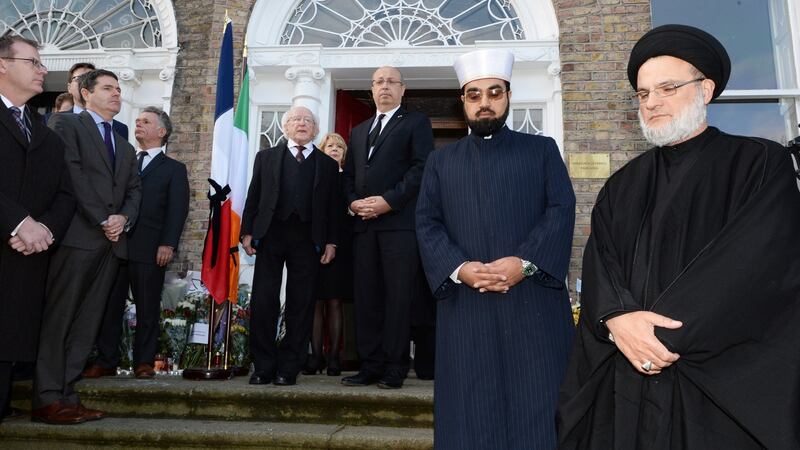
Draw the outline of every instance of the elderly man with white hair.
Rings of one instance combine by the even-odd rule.
[[[251,307],[250,351],[255,368],[249,384],[294,385],[304,362],[313,320],[315,282],[320,264],[327,264],[334,258],[337,238],[337,221],[344,207],[339,192],[338,163],[315,146],[312,141],[319,132],[315,116],[305,107],[298,106],[290,109],[283,117],[283,128],[286,140],[276,146],[258,153],[255,160],[253,175],[246,199],[241,226],[241,241],[247,255],[257,255],[254,274]],[[285,312],[286,332],[279,348],[276,344],[276,331],[280,309],[280,295],[284,263],[288,269]]]

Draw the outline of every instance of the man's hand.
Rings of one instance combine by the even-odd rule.
[[[252,256],[257,253],[256,249],[252,246],[252,235],[244,235],[242,239],[242,246],[245,252],[248,256]]]
[[[127,222],[127,217],[123,215],[115,214],[109,216],[102,226],[105,236],[112,242],[117,242]]]
[[[354,214],[360,216],[364,220],[374,219],[381,215],[391,211],[391,207],[382,196],[373,196],[351,202],[350,209]]]
[[[484,269],[485,264],[475,261],[471,261],[461,266],[457,275],[458,280],[472,288],[477,289],[481,292],[487,292],[486,286],[493,286],[501,283],[505,283],[506,279],[503,275],[491,273],[485,270]]]
[[[326,244],[325,247],[324,253],[320,259],[320,264],[327,264],[331,262],[335,257],[336,249],[335,245],[331,244]]]
[[[34,253],[33,250],[28,251],[24,243],[18,236],[13,236],[7,243],[15,250],[21,253],[26,256]]]
[[[676,329],[682,327],[682,322],[652,312],[638,311],[623,314],[606,321],[606,325],[611,334],[616,345],[638,372],[647,375],[657,374],[680,358],[679,354],[670,352],[658,339],[654,333],[655,326],[671,329]],[[650,361],[652,365],[648,372],[641,367],[646,361]]]
[[[53,241],[49,231],[43,226],[29,216],[24,219],[19,228],[16,235],[23,243],[28,254],[41,252],[47,250]]]
[[[483,265],[479,270],[479,273],[493,274],[502,276],[503,281],[498,283],[493,283],[480,284],[479,288],[481,292],[506,292],[525,278],[522,272],[522,263],[521,259],[515,256],[504,257]]]
[[[163,245],[158,247],[157,251],[156,260],[157,265],[163,267],[170,263],[173,257],[174,249],[170,246]]]

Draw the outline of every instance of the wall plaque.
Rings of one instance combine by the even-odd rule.
[[[569,163],[568,165],[571,178],[607,179],[610,175],[610,158],[608,153],[569,153],[568,158]]]

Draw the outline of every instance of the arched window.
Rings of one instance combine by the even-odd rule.
[[[80,50],[110,48],[153,48],[162,46],[162,33],[153,0],[51,0],[46,2],[30,0],[2,0],[0,4],[0,31],[12,30],[16,33],[36,41],[45,47],[63,50]]]
[[[294,9],[280,39],[281,44],[321,44],[326,47],[420,46],[451,46],[472,44],[477,40],[520,40],[525,39],[521,24],[509,0],[302,0]]]

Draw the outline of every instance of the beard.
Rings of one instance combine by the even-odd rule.
[[[489,119],[471,119],[467,114],[466,109],[464,112],[465,119],[469,127],[473,133],[481,137],[491,136],[501,130],[505,123],[510,111],[510,105],[508,105],[501,116]],[[480,108],[475,114],[477,115],[484,111],[494,111],[489,108]]]
[[[659,127],[649,127],[642,118],[641,108],[638,112],[639,122],[645,139],[652,145],[661,147],[676,143],[681,142],[695,133],[702,124],[706,122],[707,112],[702,89],[697,89],[695,97],[689,105],[673,117],[671,121]]]

